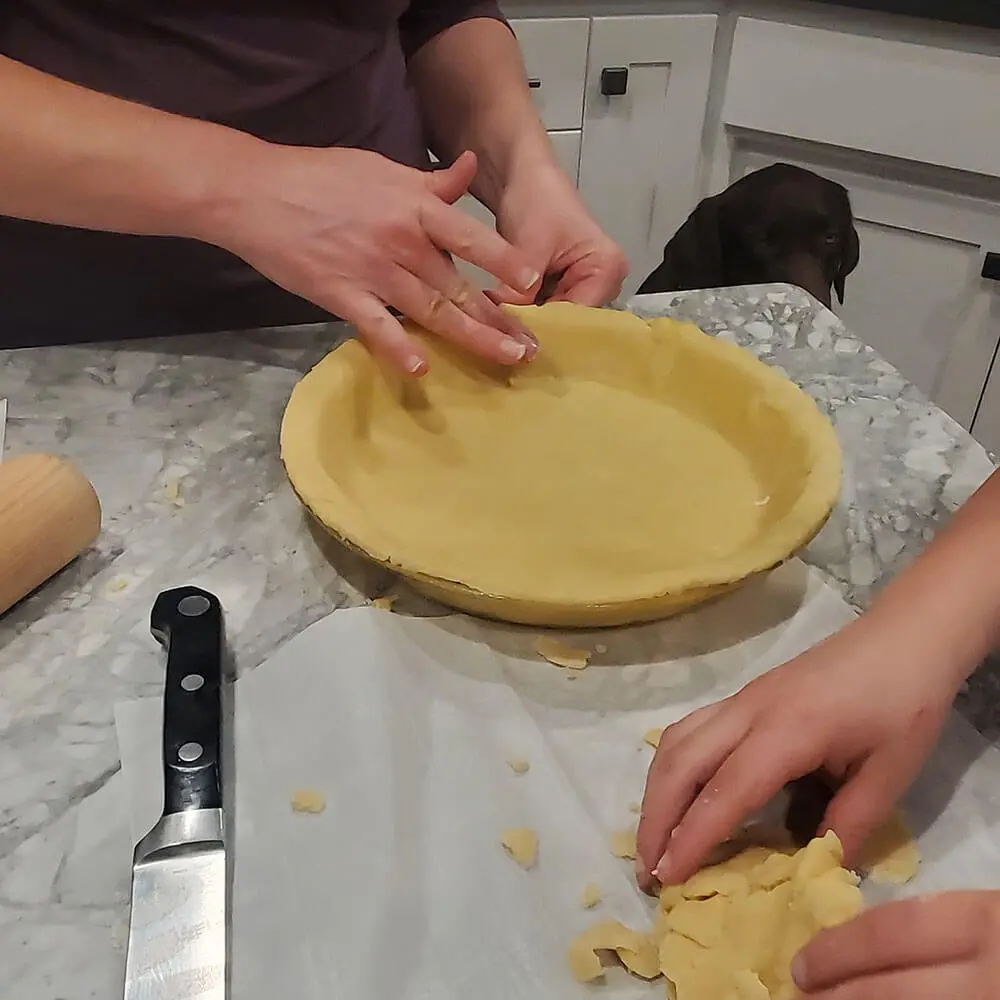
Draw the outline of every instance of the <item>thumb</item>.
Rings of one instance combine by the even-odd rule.
[[[826,810],[820,831],[833,830],[843,844],[845,863],[849,865],[856,861],[869,838],[888,816],[897,799],[905,790],[911,776],[900,766],[901,762],[888,755],[882,757],[871,757],[862,766],[853,778],[848,781],[835,796]]]
[[[448,204],[453,204],[467,192],[477,172],[477,158],[475,153],[467,150],[460,154],[452,164],[446,168],[427,172],[427,185],[429,190]]]

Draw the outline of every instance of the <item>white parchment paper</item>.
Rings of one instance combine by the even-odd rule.
[[[427,998],[579,998],[588,992],[569,978],[563,955],[572,936],[598,919],[613,918],[644,927],[651,905],[635,888],[629,865],[611,856],[608,835],[635,823],[629,804],[639,799],[651,753],[641,736],[737,689],[754,676],[803,650],[851,619],[850,609],[818,573],[795,561],[731,597],[676,620],[635,628],[571,636],[573,644],[596,649],[591,666],[577,674],[540,661],[532,647],[537,632],[476,621],[462,616],[417,620],[369,608],[337,612],[303,632],[235,685],[235,789],[231,819],[233,862],[233,996],[242,1000],[332,1000],[423,1000]],[[955,887],[1000,887],[1000,769],[997,752],[957,715],[905,806],[919,833],[924,865],[908,893]],[[151,826],[161,810],[159,699],[118,705],[116,719],[135,840]],[[523,873],[498,845],[502,829],[526,825],[538,831],[541,850],[536,868]],[[292,814],[289,797],[299,787],[320,790],[328,800],[321,816]],[[651,988],[614,974],[604,992],[616,998],[648,996]],[[581,909],[578,896],[588,881],[600,884],[605,900],[595,912]],[[529,760],[530,772],[516,777],[505,762],[513,756]]]

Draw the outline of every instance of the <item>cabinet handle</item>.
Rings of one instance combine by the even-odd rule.
[[[600,91],[603,96],[609,97],[622,96],[627,93],[628,81],[628,67],[606,67],[601,70],[600,81]]]
[[[1000,281],[1000,253],[992,252],[986,254],[981,274],[982,278],[995,281]]]
[[[530,89],[540,89],[542,85],[542,81],[537,78],[529,78],[527,82]]]

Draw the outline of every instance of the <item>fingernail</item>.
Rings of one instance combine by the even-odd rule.
[[[427,364],[424,358],[417,355],[411,355],[407,360],[406,367],[409,374],[417,376],[425,374],[427,369]]]
[[[799,990],[804,989],[806,984],[806,963],[804,958],[800,952],[793,960],[791,967],[791,975],[794,983]]]
[[[516,361],[521,360],[525,355],[527,351],[527,346],[509,337],[505,337],[501,342],[500,349],[505,356]]]
[[[536,355],[539,349],[539,343],[533,334],[526,330],[522,330],[515,333],[516,339],[526,347],[526,358],[531,359]]]
[[[670,849],[666,849],[653,871],[653,874],[662,884],[668,876],[669,877],[671,862]]]
[[[541,274],[537,271],[529,269],[522,272],[521,275],[520,290],[524,292],[529,292],[541,278]]]

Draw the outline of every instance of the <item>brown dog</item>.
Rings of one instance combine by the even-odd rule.
[[[643,281],[638,294],[777,282],[785,282],[800,286],[830,308],[833,290],[843,304],[845,279],[859,263],[860,249],[848,192],[843,186],[807,170],[779,162],[744,176],[718,195],[704,199],[665,247],[662,263]]]

